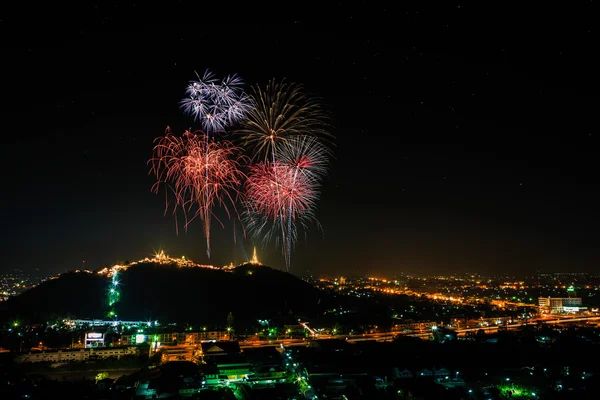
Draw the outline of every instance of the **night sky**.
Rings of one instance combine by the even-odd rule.
[[[159,8],[138,4],[60,6],[54,2],[39,6],[24,1],[0,12],[2,87],[2,268],[54,273],[83,267],[94,269],[120,261],[137,260],[163,248],[167,254],[219,265],[245,261],[256,244],[249,239],[233,242],[233,231],[213,225],[213,259],[208,261],[200,223],[177,236],[173,217],[164,215],[164,197],[150,192],[155,177],[148,174],[153,142],[170,125],[176,133],[200,126],[178,108],[187,83],[208,68],[221,77],[236,72],[249,84],[264,84],[273,77],[303,83],[307,91],[321,97],[331,116],[336,138],[336,160],[323,188],[317,215],[324,232],[315,229],[295,246],[290,272],[295,274],[436,273],[478,272],[482,274],[597,271],[599,262],[598,99],[597,27],[591,1],[529,9],[502,3],[492,9],[458,2],[439,8],[357,1],[354,5],[299,2],[262,7],[251,1],[244,8],[225,2],[172,1]],[[258,248],[260,260],[275,268],[286,269],[279,247]]]

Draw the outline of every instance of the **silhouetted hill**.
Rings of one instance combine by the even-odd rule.
[[[152,263],[138,263],[119,274],[120,300],[115,306],[120,320],[159,320],[162,324],[171,322],[225,326],[229,312],[233,313],[236,325],[254,321],[258,318],[292,317],[297,314],[311,316],[322,312],[330,304],[329,297],[308,283],[290,274],[264,266],[248,264],[242,265],[231,272],[206,268],[191,268]],[[60,278],[47,281],[15,298],[10,299],[4,306],[3,319],[16,317],[34,322],[43,322],[53,317],[104,318],[107,311],[107,291],[110,280],[102,275],[81,272],[61,274]]]
[[[16,297],[12,297],[7,301],[0,304],[2,308],[2,319],[19,319],[25,322],[40,323],[51,321],[57,318],[72,317],[83,318],[96,318],[100,316],[99,311],[105,303],[107,285],[108,281],[105,277],[94,273],[80,272],[69,272],[61,274],[59,278],[48,280]]]
[[[121,301],[116,308],[122,319],[155,319],[166,321],[209,323],[225,326],[227,314],[232,312],[236,321],[251,320],[255,322],[257,318],[270,318],[291,313],[312,314],[318,311],[320,298],[325,296],[311,285],[290,274],[263,266],[243,265],[230,272],[200,268],[182,268],[151,264],[138,264],[120,275]]]

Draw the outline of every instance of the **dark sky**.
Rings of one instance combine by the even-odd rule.
[[[591,1],[532,9],[501,3],[488,9],[460,2],[437,8],[359,0],[353,5],[326,5],[322,2],[281,3],[267,8],[250,1],[244,8],[224,2],[172,1],[158,8],[141,4],[83,5],[67,8],[53,3],[40,6],[24,2],[1,11],[3,196],[2,201],[2,268],[59,272],[81,267],[83,259],[90,270],[122,260],[136,260],[160,250],[208,264],[200,224],[192,224],[188,232],[176,235],[173,217],[163,215],[165,198],[149,192],[154,181],[147,168],[155,138],[169,125],[177,132],[199,125],[178,108],[187,82],[208,68],[220,76],[236,72],[249,84],[262,84],[274,77],[303,83],[308,91],[321,97],[333,118],[337,157],[324,187],[317,212],[324,234],[315,230],[298,243],[292,257],[292,273],[433,273],[478,272],[483,274],[546,271],[595,271],[599,263],[598,98],[597,28]],[[232,230],[213,226],[213,264],[241,263],[254,244],[250,239],[234,244]],[[280,250],[273,245],[258,251],[263,262],[276,268],[286,268]]]

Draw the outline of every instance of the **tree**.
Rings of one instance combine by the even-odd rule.
[[[95,382],[97,383],[103,380],[108,378],[109,376],[108,372],[99,372],[95,377]]]

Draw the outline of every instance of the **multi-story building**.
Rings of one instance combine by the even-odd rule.
[[[578,297],[558,298],[546,297],[539,297],[538,302],[539,306],[546,311],[552,313],[560,313],[577,311],[581,308],[582,304],[582,299]]]
[[[134,344],[147,343],[159,347],[165,345],[169,346],[186,344],[189,345],[194,345],[209,341],[226,341],[231,339],[228,331],[200,331],[198,332],[176,332],[147,334],[141,333],[127,334],[121,335],[120,343],[125,344]]]
[[[103,359],[112,357],[116,358],[120,358],[124,356],[133,355],[137,355],[136,347],[131,346],[127,347],[91,348],[87,349],[73,350],[41,351],[43,352],[31,352],[20,354],[15,357],[15,362],[20,363],[49,362],[83,361],[91,359]]]

